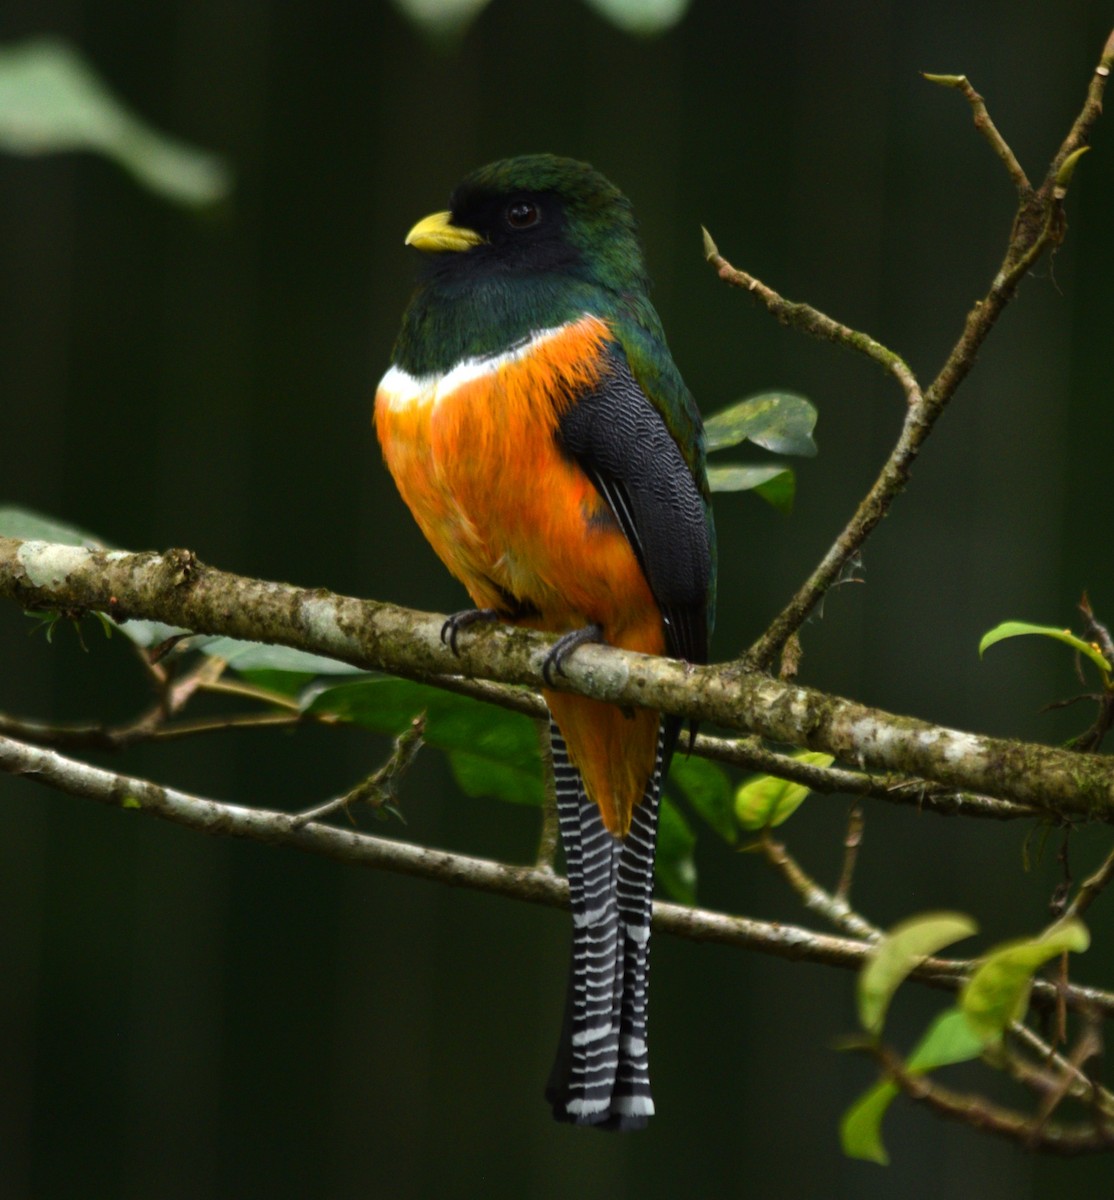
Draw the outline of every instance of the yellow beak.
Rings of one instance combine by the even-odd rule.
[[[475,245],[482,243],[485,239],[473,229],[452,225],[452,214],[446,211],[432,214],[424,218],[414,225],[406,236],[405,243],[424,252],[437,253],[449,251],[464,251]]]

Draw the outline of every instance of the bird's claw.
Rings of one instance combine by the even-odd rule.
[[[580,629],[569,632],[560,637],[546,656],[542,666],[543,681],[552,686],[555,674],[565,676],[564,662],[579,646],[589,643],[598,643],[602,641],[603,631],[599,624],[592,624]]]
[[[499,612],[494,609],[470,609],[453,614],[446,619],[441,629],[440,636],[442,643],[449,647],[454,655],[459,654],[458,645],[458,638],[461,631],[475,624],[494,622],[500,618]]]

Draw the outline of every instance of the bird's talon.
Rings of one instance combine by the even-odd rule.
[[[592,624],[583,628],[569,632],[560,637],[548,653],[542,665],[542,673],[544,682],[552,687],[555,673],[565,677],[564,662],[579,646],[589,643],[597,643],[602,641],[603,631],[599,624]]]
[[[440,633],[440,639],[451,651],[455,655],[459,655],[458,644],[458,638],[461,630],[477,623],[493,622],[499,619],[500,615],[495,609],[471,609],[453,614],[446,619],[442,626]]]

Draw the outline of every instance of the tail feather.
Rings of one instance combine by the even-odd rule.
[[[612,1099],[612,1113],[627,1120],[626,1128],[638,1127],[633,1123],[640,1118],[642,1125],[654,1111],[648,1071],[647,1034],[647,1004],[654,859],[661,789],[662,743],[659,736],[658,758],[643,802],[633,810],[631,828],[622,845],[618,873],[618,904],[623,936],[623,984],[620,1021],[620,1064]]]
[[[642,803],[635,807],[630,831],[624,839],[615,838],[604,826],[597,806],[589,800],[556,723],[550,723],[559,821],[568,872],[573,923],[572,960],[561,1041],[546,1093],[557,1119],[612,1129],[642,1128],[653,1111],[648,1074],[646,1027],[649,940],[654,854],[664,741],[660,734],[657,761]]]

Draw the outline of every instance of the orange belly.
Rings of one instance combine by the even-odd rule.
[[[388,468],[427,539],[479,607],[506,610],[508,594],[538,612],[520,623],[543,630],[561,633],[598,622],[609,644],[647,653],[664,652],[664,635],[660,613],[629,543],[588,477],[559,451],[554,437],[560,414],[572,397],[599,381],[606,367],[600,354],[609,334],[605,322],[586,316],[536,340],[525,351],[487,362],[466,364],[439,378],[415,379],[393,368],[383,380],[376,398],[375,423]],[[654,764],[659,717],[644,710],[628,717],[612,705],[548,691],[545,696],[591,798],[599,805],[607,828],[621,837],[629,827],[631,810],[641,799]]]

